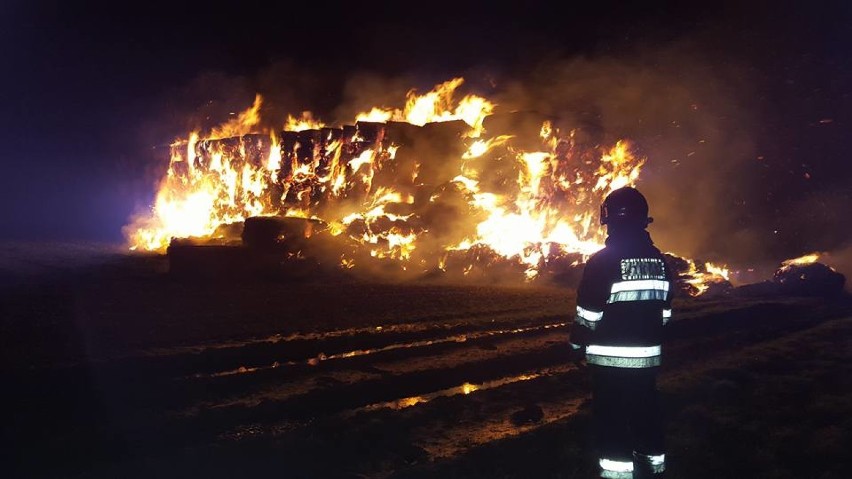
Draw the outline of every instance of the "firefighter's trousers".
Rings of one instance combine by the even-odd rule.
[[[608,478],[632,478],[661,477],[665,467],[663,422],[656,382],[659,367],[639,368],[623,368],[604,366],[590,366],[593,384],[594,439],[598,455],[601,477]]]

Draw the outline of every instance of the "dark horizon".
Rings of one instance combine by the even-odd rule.
[[[455,76],[465,76],[474,88],[495,79],[499,87],[519,83],[531,92],[544,91],[549,74],[575,82],[585,70],[589,78],[610,80],[615,87],[632,81],[606,75],[626,71],[661,73],[639,93],[668,93],[665,81],[718,104],[697,104],[708,117],[693,125],[681,118],[657,118],[641,126],[630,117],[657,101],[644,98],[614,120],[605,114],[619,98],[590,100],[602,123],[627,135],[642,150],[653,154],[640,181],[660,207],[657,224],[664,236],[676,228],[673,219],[693,227],[705,204],[720,231],[687,236],[689,252],[713,259],[767,261],[814,251],[852,251],[850,227],[844,218],[852,203],[844,132],[852,125],[852,84],[850,8],[838,1],[828,7],[763,5],[657,6],[651,9],[613,4],[579,6],[567,17],[536,1],[509,8],[470,4],[423,8],[376,5],[369,12],[353,4],[269,8],[246,6],[230,10],[206,9],[202,4],[173,7],[148,3],[127,10],[105,4],[69,5],[62,2],[13,3],[0,7],[3,26],[0,38],[9,69],[0,89],[4,94],[2,212],[3,240],[51,240],[122,242],[121,230],[131,215],[151,201],[165,146],[202,114],[218,115],[249,106],[253,93],[262,92],[277,115],[309,109],[330,120],[352,99],[346,89],[353,77],[412,82],[411,87],[425,88]],[[692,161],[686,141],[711,131],[725,141]],[[682,115],[677,99],[659,114]],[[701,188],[683,183],[700,175],[709,185]],[[701,189],[679,206],[669,199]],[[669,122],[685,124],[677,131],[662,128]],[[684,71],[666,61],[683,61]],[[593,95],[594,88],[584,88],[581,95]],[[532,98],[547,108],[547,98]]]

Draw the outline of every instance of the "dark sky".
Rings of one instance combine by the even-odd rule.
[[[280,2],[275,6],[237,2],[226,8],[212,7],[213,2],[6,2],[0,5],[0,50],[4,65],[0,81],[0,157],[3,167],[0,183],[0,239],[121,241],[120,229],[134,210],[152,199],[156,157],[209,98],[231,108],[249,106],[251,90],[287,90],[282,102],[330,113],[345,100],[345,80],[359,74],[412,79],[424,86],[461,74],[523,83],[530,71],[547,77],[547,65],[583,59],[586,65],[610,65],[628,58],[651,59],[642,68],[666,70],[676,82],[682,76],[656,52],[676,50],[722,78],[716,84],[745,114],[728,128],[747,137],[748,152],[730,150],[745,157],[740,172],[755,183],[736,182],[737,205],[722,204],[731,198],[707,198],[737,212],[727,224],[748,230],[749,242],[765,245],[768,258],[806,250],[843,248],[849,246],[852,168],[847,152],[852,125],[852,13],[846,2],[741,2],[697,2],[638,4],[651,2],[514,2],[496,8],[493,2]],[[744,232],[718,231],[720,246],[697,240],[694,250],[712,257],[734,254],[735,246],[725,247],[726,237]],[[271,88],[277,77],[291,83]],[[712,157],[702,167],[713,171]]]

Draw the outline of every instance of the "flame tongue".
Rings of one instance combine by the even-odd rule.
[[[530,278],[547,262],[566,254],[588,256],[602,247],[602,232],[593,227],[598,204],[611,190],[636,183],[644,160],[633,157],[628,143],[620,141],[608,149],[576,140],[573,130],[564,132],[545,120],[532,135],[517,131],[489,136],[487,119],[496,106],[485,98],[469,94],[456,102],[456,92],[464,80],[457,77],[424,94],[409,92],[403,109],[374,108],[357,116],[357,124],[338,128],[327,127],[308,112],[289,117],[283,133],[272,131],[250,134],[259,130],[261,98],[230,122],[203,136],[195,131],[172,146],[170,167],[162,179],[151,215],[138,218],[126,229],[133,248],[162,251],[173,237],[210,237],[220,225],[242,221],[251,216],[282,215],[321,219],[330,225],[331,234],[344,234],[377,258],[391,258],[422,271],[446,265],[448,255],[482,257],[483,251],[518,262]],[[352,259],[344,259],[344,267],[352,267]]]
[[[798,266],[802,266],[814,263],[818,261],[820,257],[820,253],[810,253],[797,258],[788,259],[782,262],[782,267]]]
[[[728,268],[724,266],[718,266],[710,262],[705,262],[703,267],[699,267],[693,260],[685,260],[688,266],[687,270],[680,275],[685,279],[685,283],[691,286],[689,293],[693,296],[698,296],[703,294],[709,290],[713,284],[727,284],[730,280],[730,272]]]

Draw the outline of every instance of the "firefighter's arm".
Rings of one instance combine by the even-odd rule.
[[[569,342],[569,360],[579,366],[585,356],[585,347]]]
[[[602,273],[598,262],[591,259],[586,266],[578,290],[576,311],[574,321],[571,325],[569,340],[572,350],[584,352],[584,348],[592,342],[598,325],[603,318],[603,307],[605,303],[607,283],[606,278]]]
[[[671,269],[664,259],[665,267],[666,282],[668,280],[669,288],[663,308],[662,315],[663,324],[666,325],[671,320],[672,314],[672,304],[675,286],[674,277]]]

